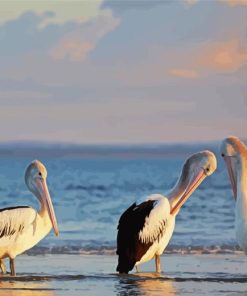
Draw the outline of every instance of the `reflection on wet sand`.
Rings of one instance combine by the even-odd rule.
[[[150,295],[154,296],[167,295],[177,295],[178,293],[173,284],[171,280],[168,280],[164,277],[163,277],[156,273],[143,273],[137,274],[120,276],[119,281],[115,287],[118,294],[122,296],[127,295]]]
[[[7,296],[5,295],[12,296],[55,296],[54,292],[49,289],[51,289],[48,284],[49,283],[41,283],[23,282],[7,281],[3,281],[5,282],[0,282],[0,296]]]

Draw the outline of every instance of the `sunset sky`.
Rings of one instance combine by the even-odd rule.
[[[21,140],[63,142],[88,144],[103,143],[162,143],[219,140],[230,134],[247,138],[247,0],[154,0],[144,1],[140,0],[38,1],[18,1],[0,1],[0,135],[0,142]]]

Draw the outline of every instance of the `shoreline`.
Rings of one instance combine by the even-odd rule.
[[[246,268],[247,264],[247,257],[242,254],[189,254],[185,255],[171,254],[165,254],[161,257],[162,273],[158,274],[153,271],[155,270],[154,259],[141,266],[141,273],[136,273],[134,269],[129,275],[120,275],[115,272],[117,261],[117,256],[107,255],[64,255],[47,254],[45,255],[26,255],[18,256],[16,260],[16,265],[17,277],[14,278],[7,275],[2,276],[0,282],[0,295],[6,295],[6,290],[12,295],[34,295],[38,296],[49,295],[56,295],[60,296],[69,295],[86,295],[90,296],[107,295],[164,295],[164,288],[167,295],[182,295],[188,293],[191,295],[234,295],[234,293],[246,292],[247,274]]]
[[[97,255],[116,256],[116,247],[108,244],[98,247],[90,246],[84,245],[86,246],[76,245],[65,245],[51,245],[50,247],[39,245],[40,246],[35,246],[31,249],[25,252],[26,255],[34,256],[39,255]],[[163,256],[167,254],[174,255],[172,254],[179,255],[192,255],[215,254],[220,254],[225,255],[230,254],[245,255],[238,245],[218,245],[200,246],[202,245],[194,246],[186,246],[172,245],[167,247],[163,255]]]

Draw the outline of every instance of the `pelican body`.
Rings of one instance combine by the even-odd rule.
[[[222,142],[221,149],[221,155],[225,161],[227,168],[233,192],[233,195],[236,202],[235,207],[235,229],[236,239],[239,245],[243,251],[247,254],[247,148],[241,140],[236,137],[228,137]]]
[[[10,258],[10,265],[11,275],[15,275],[15,263],[14,261],[16,256],[31,248],[35,245],[47,235],[53,227],[56,235],[60,234],[59,233],[56,217],[46,182],[47,174],[45,166],[37,160],[35,160],[27,167],[25,175],[25,181],[28,188],[38,199],[40,203],[40,209],[38,212],[33,208],[26,206],[22,206],[0,209],[0,250],[1,266],[2,272],[4,272],[4,267],[2,259],[8,257]]]
[[[206,177],[210,175],[215,171],[217,164],[215,156],[211,151],[203,151],[190,156],[185,162],[179,178],[174,188],[165,196],[158,194],[153,194],[141,199],[134,203],[124,212],[120,218],[118,226],[117,243],[118,265],[116,270],[120,273],[127,273],[135,267],[139,272],[139,265],[150,260],[155,257],[156,272],[161,272],[160,261],[160,257],[170,240],[174,230],[176,217],[181,207]]]

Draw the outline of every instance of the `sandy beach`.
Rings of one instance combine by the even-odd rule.
[[[2,276],[0,286],[0,295],[23,295],[27,296],[32,295],[76,295],[158,295],[183,295],[187,294],[192,295],[235,295],[237,294],[246,295],[247,291],[247,276],[246,272],[247,258],[241,253],[237,254],[225,255],[166,255],[162,256],[162,264],[164,272],[160,274],[153,273],[154,267],[154,262],[149,262],[142,266],[142,271],[138,274],[133,272],[128,275],[117,275],[115,271],[117,257],[105,255],[68,255],[20,256],[17,260],[17,277],[13,278],[7,275]]]

